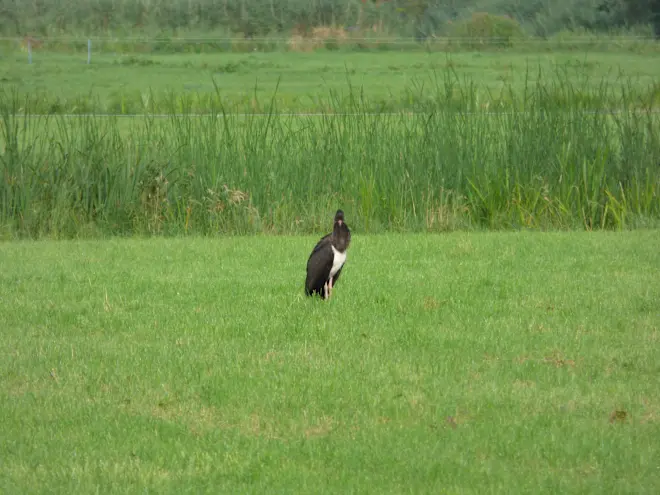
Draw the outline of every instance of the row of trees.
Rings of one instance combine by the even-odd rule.
[[[660,0],[77,0],[0,0],[0,34],[5,36],[26,35],[104,35],[198,33],[221,33],[225,35],[268,36],[306,30],[317,26],[338,25],[350,30],[376,26],[382,31],[401,36],[446,35],[452,24],[479,12],[508,16],[517,21],[529,35],[547,36],[563,30],[582,29],[602,31],[640,26],[652,26],[655,35],[660,38]]]

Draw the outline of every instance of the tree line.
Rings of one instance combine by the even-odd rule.
[[[421,37],[449,35],[452,25],[477,13],[486,13],[514,19],[528,35],[549,36],[561,31],[580,29],[599,32],[650,27],[656,38],[660,38],[660,0],[80,0],[74,3],[69,0],[0,0],[0,32],[3,36],[124,35],[140,33],[147,35],[178,35],[188,33],[199,33],[230,36],[241,35],[248,37],[284,35],[293,31],[303,33],[313,27],[335,25],[350,30],[377,29],[392,35]]]

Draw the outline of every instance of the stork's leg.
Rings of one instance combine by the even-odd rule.
[[[328,297],[328,282],[326,282],[323,287],[323,293],[324,299],[327,299]]]
[[[329,297],[332,295],[333,279],[334,278],[330,278],[329,283],[328,281]]]

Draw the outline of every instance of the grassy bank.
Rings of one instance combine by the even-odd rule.
[[[657,465],[660,443],[658,382],[659,232],[538,233],[354,236],[346,268],[329,304],[306,300],[303,295],[304,261],[319,234],[327,230],[327,218],[323,229],[306,237],[0,243],[0,320],[3,324],[0,411],[3,421],[0,449],[0,491],[9,493],[242,492],[316,492],[605,493],[657,493],[660,483]]]
[[[340,204],[362,232],[401,231],[442,231],[458,229],[613,229],[657,225],[660,213],[660,121],[630,85],[567,80],[559,73],[552,79],[530,81],[496,107],[483,108],[475,84],[446,75],[431,87],[409,89],[409,98],[416,113],[376,114],[370,98],[355,87],[342,98],[331,92],[325,98],[320,115],[281,115],[274,99],[259,103],[264,115],[227,113],[220,97],[209,100],[211,114],[191,117],[191,105],[185,96],[171,99],[168,119],[148,117],[128,121],[103,117],[29,117],[33,100],[6,91],[0,95],[3,175],[0,189],[2,237],[57,237],[148,234],[163,235],[229,233],[304,233],[316,230]],[[616,100],[616,114],[602,111]]]

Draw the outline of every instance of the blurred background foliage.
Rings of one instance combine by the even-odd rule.
[[[326,27],[341,28],[341,36],[360,35],[415,38],[419,41],[432,37],[488,37],[506,40],[516,36],[552,36],[565,31],[618,32],[660,38],[660,0],[249,0],[80,0],[74,3],[69,0],[0,0],[0,36],[64,36],[164,36],[235,37],[253,38],[264,37],[312,36],[314,29]]]

